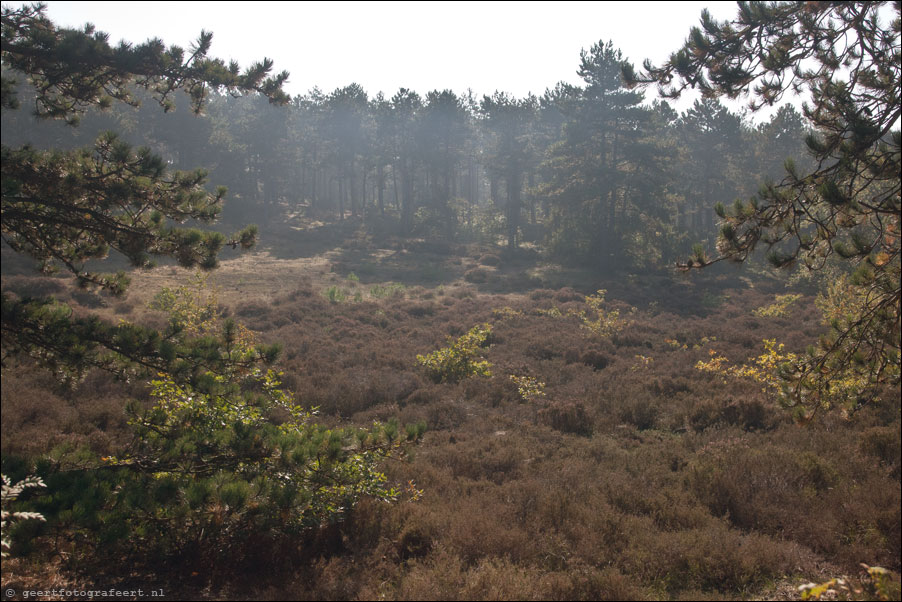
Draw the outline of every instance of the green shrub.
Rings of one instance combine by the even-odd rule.
[[[584,296],[585,303],[589,306],[589,311],[571,311],[570,313],[580,318],[584,328],[601,337],[610,337],[618,333],[630,323],[621,317],[619,310],[608,310],[604,308],[606,291],[600,288],[595,295]]]
[[[509,375],[510,380],[516,384],[518,389],[518,393],[522,401],[526,402],[536,398],[542,398],[546,396],[544,391],[545,383],[530,376],[520,376],[513,374]]]
[[[436,383],[449,382],[458,382],[472,376],[491,376],[490,363],[481,357],[480,349],[485,346],[492,331],[491,325],[486,323],[476,326],[453,342],[449,339],[450,346],[435,351],[425,356],[417,355],[417,362],[425,367],[430,378]]]
[[[391,502],[400,495],[379,467],[384,458],[401,456],[407,443],[420,439],[425,423],[402,427],[395,420],[366,429],[330,428],[314,423],[314,411],[300,408],[281,387],[276,373],[248,360],[255,347],[251,332],[225,319],[189,291],[179,289],[160,296],[171,315],[187,331],[210,336],[219,327],[219,343],[229,356],[224,368],[198,376],[199,387],[164,373],[151,383],[152,405],[133,403],[128,406],[133,439],[114,456],[99,457],[85,450],[62,450],[42,471],[50,492],[37,507],[54,527],[94,546],[98,554],[136,553],[146,557],[187,555],[197,562],[216,562],[221,558],[234,558],[250,542],[292,535],[343,519],[364,496]]]
[[[402,297],[406,288],[403,284],[391,282],[384,285],[375,285],[370,288],[370,295],[374,298],[380,299],[387,297]]]
[[[333,286],[325,291],[325,296],[331,303],[336,304],[345,302],[347,299],[347,292],[343,290],[336,286]]]
[[[370,430],[332,429],[313,423],[313,413],[294,405],[289,396],[280,389],[275,373],[256,371],[244,377],[253,381],[260,392],[243,395],[226,386],[212,393],[201,393],[165,377],[152,383],[155,405],[148,410],[130,407],[136,437],[121,458],[107,458],[107,464],[124,468],[115,487],[122,493],[112,496],[113,507],[101,509],[102,515],[116,514],[124,524],[104,519],[105,526],[115,526],[133,544],[143,536],[154,542],[167,541],[172,549],[183,548],[186,544],[232,540],[236,535],[290,533],[338,520],[364,495],[392,501],[398,494],[378,467],[380,459],[397,454],[403,441],[418,439],[421,430],[402,431],[396,422],[375,426]],[[212,376],[218,384],[227,384],[226,376]],[[133,498],[128,492],[143,494]]]
[[[786,294],[784,295],[776,295],[774,303],[766,306],[759,307],[752,311],[755,316],[762,317],[776,317],[780,318],[788,316],[790,312],[790,307],[803,296],[799,294]]]

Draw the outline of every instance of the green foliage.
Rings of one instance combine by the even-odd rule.
[[[333,304],[337,304],[345,302],[347,299],[347,291],[341,289],[337,286],[332,286],[325,291],[325,295],[328,300]]]
[[[545,397],[545,383],[531,376],[520,376],[512,374],[508,376],[517,386],[520,397],[525,402],[541,397]]]
[[[520,310],[515,310],[509,306],[505,306],[500,308],[493,308],[492,314],[499,322],[521,317],[525,314]]]
[[[819,359],[817,351],[811,350],[806,354],[798,354],[784,351],[784,345],[772,340],[764,340],[764,353],[755,358],[749,358],[750,363],[739,366],[729,366],[728,360],[712,349],[708,362],[698,361],[696,368],[703,371],[747,379],[762,385],[762,391],[777,398],[782,404],[794,410],[799,420],[811,420],[814,411],[838,408],[845,417],[857,410],[863,396],[872,384],[865,365],[831,366],[831,379],[827,381],[811,376]],[[800,407],[796,400],[796,392],[800,389],[816,393],[819,404]],[[825,383],[827,388],[821,390],[815,389]]]
[[[279,345],[257,345],[237,355],[232,341],[237,331],[233,322],[223,321],[220,330],[197,331],[185,328],[182,319],[172,319],[163,331],[124,321],[113,325],[94,316],[74,316],[71,308],[52,299],[20,299],[4,292],[2,299],[2,322],[5,350],[10,355],[27,354],[49,368],[62,380],[71,384],[82,379],[89,368],[96,367],[109,371],[124,379],[142,378],[164,370],[181,382],[185,381],[204,387],[204,373],[222,371],[228,364],[248,366],[259,363],[273,363],[279,352]]]
[[[252,333],[220,316],[213,297],[183,288],[161,292],[154,304],[170,310],[170,320],[192,333],[228,332],[230,363],[203,375],[204,389],[178,381],[165,372],[151,382],[152,407],[133,402],[128,409],[133,440],[116,455],[100,459],[77,451],[62,454],[50,475],[52,498],[46,502],[51,523],[76,531],[98,546],[98,554],[122,549],[166,554],[195,547],[205,553],[240,543],[251,535],[265,537],[285,535],[343,519],[363,496],[391,502],[400,495],[378,466],[385,458],[402,456],[407,445],[418,440],[426,428],[423,422],[402,428],[396,421],[374,425],[370,430],[330,428],[314,423],[314,411],[300,408],[280,386],[278,373],[239,361],[255,354]]]
[[[406,287],[400,283],[390,282],[384,285],[375,285],[370,288],[370,293],[371,297],[378,299],[389,297],[395,298],[403,296]]]
[[[93,149],[67,153],[3,148],[3,234],[11,248],[40,260],[44,272],[51,272],[59,264],[75,275],[81,285],[99,287],[120,296],[129,282],[126,277],[91,273],[84,265],[91,259],[103,259],[111,248],[123,254],[137,267],[151,267],[151,256],[170,256],[186,267],[215,268],[217,255],[224,245],[250,247],[255,243],[256,229],[251,227],[229,239],[217,232],[172,227],[166,220],[182,222],[190,218],[209,223],[219,214],[225,189],[211,196],[203,187],[207,174],[202,171],[168,174],[163,159],[145,148],[134,150],[110,132],[99,137]]]
[[[675,233],[670,226],[667,211],[670,200],[664,187],[661,151],[661,123],[654,123],[654,111],[641,107],[642,95],[625,88],[620,77],[621,68],[627,64],[620,50],[615,49],[612,42],[600,42],[581,52],[578,74],[584,79],[585,87],[569,89],[559,107],[565,121],[560,131],[560,140],[549,146],[543,167],[548,177],[539,187],[542,196],[550,202],[552,215],[548,245],[559,256],[571,260],[576,259],[609,269],[629,260],[636,266],[657,265]]]
[[[589,310],[580,310],[570,309],[565,313],[555,305],[549,308],[534,308],[531,313],[535,315],[556,319],[575,317],[579,319],[583,328],[592,334],[604,338],[608,338],[622,331],[630,322],[620,316],[620,311],[605,308],[605,300],[606,290],[600,288],[595,294],[584,296],[584,300]],[[492,310],[497,317],[504,319],[523,314],[507,308]]]
[[[44,16],[44,4],[34,4],[16,8],[4,7],[2,13],[3,63],[13,70],[27,75],[39,92],[35,110],[38,116],[73,120],[89,106],[109,107],[113,101],[135,104],[132,85],[149,90],[165,110],[173,108],[171,94],[180,88],[190,96],[195,112],[200,112],[211,89],[234,93],[257,91],[279,104],[289,99],[280,87],[288,78],[287,71],[271,78],[272,61],[267,59],[254,65],[241,74],[238,65],[207,56],[212,43],[212,34],[203,31],[187,56],[183,48],[173,46],[167,49],[158,38],[139,45],[122,43],[114,47],[109,44],[109,36],[88,26],[81,30],[58,28]],[[4,74],[3,108],[15,108],[15,97],[6,93],[8,76]]]
[[[730,208],[717,207],[723,224],[717,247],[720,257],[711,260],[697,253],[683,267],[702,267],[721,260],[745,261],[761,243],[768,248],[768,259],[779,268],[799,263],[813,271],[823,270],[835,256],[855,270],[846,291],[856,308],[831,322],[831,331],[788,382],[787,394],[802,414],[809,417],[831,404],[837,381],[852,379],[864,386],[841,406],[848,412],[877,397],[882,384],[900,382],[900,237],[902,138],[898,129],[900,110],[899,82],[902,77],[899,5],[887,10],[885,2],[815,3],[809,2],[740,3],[738,18],[725,24],[714,21],[706,10],[702,15],[702,28],[695,28],[684,46],[660,69],[645,63],[646,74],[638,75],[627,65],[622,73],[630,84],[657,82],[663,95],[675,97],[688,87],[699,88],[707,98],[752,92],[751,109],[776,103],[787,90],[810,92],[811,102],[803,107],[804,116],[814,129],[804,140],[814,161],[809,171],[787,161],[785,178],[779,183],[765,182],[756,197]],[[832,43],[841,34],[845,43]]]
[[[170,489],[173,495],[153,509],[156,516],[187,518],[188,529],[175,520],[145,524],[138,511],[128,520],[130,536],[152,527],[156,537],[182,542],[205,537],[214,539],[262,531],[287,533],[341,519],[363,495],[391,502],[398,494],[378,467],[380,459],[400,454],[405,438],[399,435],[397,423],[375,427],[367,432],[356,429],[329,429],[312,422],[312,413],[293,404],[289,396],[280,389],[276,373],[256,371],[244,377],[255,383],[260,391],[254,395],[204,394],[188,386],[179,386],[164,375],[152,383],[155,405],[146,411],[131,407],[135,438],[123,455],[110,464],[134,469],[123,474],[122,488]],[[410,440],[417,440],[422,430],[408,432]],[[213,376],[220,384],[226,380],[221,376]]]
[[[784,389],[784,383],[780,372],[793,372],[800,363],[800,357],[796,354],[784,351],[784,343],[777,344],[775,339],[763,340],[764,348],[764,353],[757,357],[748,359],[753,363],[740,366],[729,366],[729,361],[714,350],[709,351],[710,359],[706,362],[699,360],[696,365],[697,370],[739,378],[748,379],[762,385],[762,391],[771,394],[780,394]]]
[[[789,307],[803,296],[799,294],[786,294],[784,295],[776,295],[775,300],[773,304],[756,308],[752,313],[759,317],[786,317],[790,311]]]
[[[38,477],[30,476],[14,484],[8,479],[6,475],[2,475],[2,496],[0,500],[2,504],[2,542],[2,557],[6,558],[11,547],[10,530],[17,522],[28,520],[45,521],[44,516],[38,512],[20,511],[14,511],[10,509],[10,504],[16,500],[27,489],[44,488],[44,482]]]
[[[596,335],[603,337],[609,337],[619,332],[628,324],[627,320],[620,318],[620,314],[619,310],[608,310],[604,308],[606,290],[599,289],[595,295],[589,295],[585,297],[585,301],[589,308],[589,312],[582,311],[577,314],[583,322],[583,327]]]
[[[96,274],[87,263],[105,257],[111,249],[119,252],[136,267],[151,267],[153,257],[172,257],[182,266],[214,269],[219,251],[226,245],[248,249],[256,243],[256,227],[250,226],[229,238],[217,232],[173,225],[191,220],[209,224],[219,214],[225,190],[220,188],[213,195],[205,190],[206,174],[202,171],[169,173],[166,160],[145,148],[135,149],[110,132],[99,136],[93,148],[71,151],[2,148],[2,232],[4,242],[14,250],[36,259],[45,273],[62,267],[75,277],[79,285],[99,288],[114,295],[122,295],[129,283],[125,274]],[[271,61],[256,64],[242,74],[236,65],[207,57],[212,36],[203,32],[189,56],[179,47],[165,48],[158,38],[141,45],[109,45],[108,36],[89,26],[82,30],[60,29],[45,17],[43,4],[2,9],[3,112],[18,106],[11,77],[22,75],[34,86],[34,107],[38,117],[64,119],[73,124],[90,107],[106,108],[115,100],[135,105],[134,89],[145,89],[167,110],[172,107],[172,96],[179,88],[189,94],[194,111],[200,112],[211,89],[233,93],[261,93],[277,104],[288,100],[280,87],[288,73],[270,77]],[[90,366],[99,366],[129,378],[138,372],[164,370],[178,377],[211,368],[200,348],[211,342],[185,346],[178,332],[159,333],[133,324],[111,325],[93,316],[73,316],[72,311],[48,299],[17,298],[4,291],[2,321],[4,342],[11,355],[22,353],[39,359],[64,377],[79,376]]]
[[[351,272],[347,278],[351,288],[343,288],[337,285],[334,285],[326,289],[323,293],[330,303],[335,304],[341,304],[349,301],[360,302],[364,299],[364,291],[359,288],[359,278],[355,273]],[[406,289],[405,285],[398,283],[390,282],[383,285],[373,285],[369,290],[370,297],[374,299],[393,298],[398,298],[403,296]]]
[[[435,351],[425,356],[417,355],[417,362],[426,368],[428,376],[437,383],[448,382],[458,382],[472,376],[491,376],[490,370],[491,364],[481,356],[481,349],[486,346],[492,331],[491,324],[486,323],[476,326],[455,341],[448,340],[449,346]]]
[[[536,308],[534,311],[535,314],[552,318],[560,318],[564,317],[564,315],[557,306],[553,306],[550,308]]]
[[[167,314],[170,322],[175,329],[185,332],[193,336],[207,336],[211,335],[222,318],[222,313],[218,304],[217,291],[209,287],[206,275],[199,273],[195,275],[193,286],[181,286],[174,288],[163,288],[157,293],[149,304],[150,308]]]

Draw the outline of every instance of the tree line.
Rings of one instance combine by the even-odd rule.
[[[379,220],[401,237],[480,238],[515,248],[526,240],[546,246],[556,257],[601,268],[671,266],[695,240],[715,241],[715,202],[751,196],[762,181],[782,179],[786,158],[805,164],[805,122],[796,107],[784,104],[769,120],[755,124],[743,113],[733,112],[715,98],[702,98],[680,114],[663,101],[646,104],[642,93],[626,87],[620,73],[629,63],[611,43],[599,43],[581,53],[578,70],[582,85],[559,83],[540,96],[515,97],[502,91],[480,97],[440,89],[423,94],[403,88],[389,96],[351,84],[327,93],[316,88],[277,107],[264,95],[233,96],[226,91],[208,94],[203,115],[195,117],[190,95],[170,95],[174,114],[165,114],[146,101],[137,108],[119,104],[108,112],[92,111],[81,118],[80,128],[68,128],[18,112],[3,112],[4,145],[31,144],[40,148],[75,148],[89,144],[102,132],[115,129],[123,140],[149,145],[174,169],[206,168],[211,182],[229,188],[226,217],[236,224],[255,219],[273,223],[296,216],[320,220]],[[138,100],[153,93],[143,89],[132,93]]]

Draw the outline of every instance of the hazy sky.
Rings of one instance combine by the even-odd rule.
[[[478,95],[503,90],[520,97],[532,92],[539,94],[560,80],[578,84],[579,52],[599,41],[612,41],[638,67],[646,57],[660,63],[682,44],[706,5],[719,20],[735,16],[735,2],[253,2],[74,2],[50,0],[47,13],[58,25],[80,26],[88,22],[109,33],[112,41],[142,42],[153,36],[187,48],[203,29],[214,32],[212,56],[237,60],[243,67],[266,56],[273,59],[277,70],[288,70],[291,75],[286,91],[301,95],[316,86],[327,92],[355,81],[372,95],[381,90],[390,96],[401,86],[421,92],[449,88],[461,93],[471,87]]]

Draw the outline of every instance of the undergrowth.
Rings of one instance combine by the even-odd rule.
[[[392,505],[365,498],[338,525],[303,531],[290,545],[248,540],[242,562],[220,563],[220,569],[164,563],[156,569],[159,580],[196,584],[212,597],[261,596],[325,599],[663,599],[729,599],[774,597],[780,591],[860,572],[860,563],[900,571],[900,408],[898,387],[883,390],[880,403],[862,409],[849,421],[834,414],[799,428],[761,381],[726,374],[723,368],[745,364],[757,369],[763,339],[776,341],[767,355],[800,354],[823,327],[818,309],[806,298],[790,304],[791,320],[752,312],[774,304],[774,291],[740,284],[704,292],[687,286],[636,291],[611,282],[604,297],[565,288],[491,294],[463,282],[440,290],[410,286],[395,294],[366,294],[357,302],[333,303],[311,282],[233,303],[223,311],[240,317],[259,340],[283,343],[282,384],[306,407],[318,407],[323,426],[427,422],[430,429],[409,463],[389,463],[384,469],[387,482],[408,484],[410,501]],[[60,389],[42,373],[17,370],[5,374],[2,393],[4,472],[21,479],[54,446],[76,443],[104,456],[129,440],[123,400],[140,394],[140,387],[95,374],[69,392]],[[82,571],[71,550],[61,550],[69,560],[62,568],[75,581],[89,586],[99,573]],[[721,357],[735,361],[706,372],[695,367]],[[111,561],[103,571],[120,577],[132,569]],[[35,555],[50,543],[35,524]],[[341,286],[366,293],[377,285],[347,284]]]

